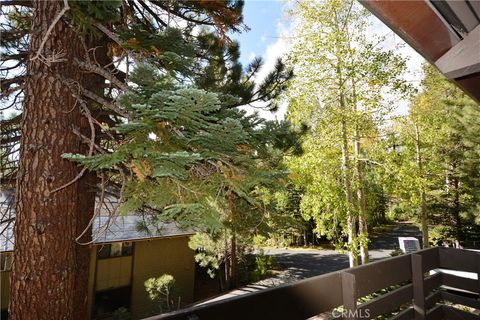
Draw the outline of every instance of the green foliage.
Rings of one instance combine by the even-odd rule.
[[[278,265],[274,257],[270,255],[266,255],[261,251],[255,255],[255,267],[253,271],[250,276],[250,281],[255,282],[271,276],[271,270],[278,266]]]
[[[66,12],[71,17],[74,24],[80,31],[84,35],[89,34],[97,37],[100,36],[100,32],[94,25],[94,23],[110,23],[119,19],[119,9],[121,5],[121,0],[98,1],[96,0],[91,1],[77,0],[68,0],[70,10]]]
[[[286,158],[295,185],[303,191],[299,206],[302,217],[307,221],[311,219],[315,222],[316,233],[355,253],[358,243],[354,237],[356,221],[363,215],[372,223],[383,222],[388,200],[384,188],[385,173],[383,153],[382,129],[385,125],[387,115],[392,111],[393,99],[404,96],[410,91],[410,86],[401,77],[406,68],[404,59],[393,50],[380,49],[375,43],[382,43],[383,39],[369,39],[366,32],[369,22],[369,13],[353,1],[330,0],[317,2],[298,1],[290,12],[294,19],[299,22],[295,26],[292,46],[285,64],[294,68],[295,76],[287,88],[288,118],[297,126],[305,125],[310,129],[302,139],[303,155]],[[358,234],[358,241],[365,246],[368,241],[367,234]],[[351,239],[349,246],[344,243],[349,235]]]
[[[150,299],[159,303],[160,311],[162,313],[171,311],[179,308],[180,306],[181,298],[175,292],[175,280],[173,276],[169,274],[164,274],[157,278],[151,278],[147,279],[144,283],[145,289],[148,294]]]
[[[224,31],[235,28],[234,24],[240,24],[242,3],[226,1],[219,3],[190,3],[180,6],[176,3],[168,3],[168,15],[173,14],[178,17],[188,16],[187,26],[183,29],[171,27],[170,21],[163,27],[159,17],[146,8],[128,24],[115,23],[115,33],[120,40],[110,46],[109,55],[117,57],[134,53],[135,68],[128,75],[129,90],[115,97],[115,103],[126,115],[126,119],[115,119],[115,124],[105,128],[116,140],[102,153],[93,155],[65,154],[64,158],[78,163],[91,171],[113,174],[116,185],[121,189],[121,206],[116,212],[122,214],[144,211],[154,212],[154,222],[176,221],[183,227],[190,227],[209,235],[210,239],[200,239],[212,250],[198,254],[198,261],[215,269],[227,259],[232,259],[232,263],[239,263],[234,254],[224,254],[232,248],[223,248],[214,242],[231,237],[232,247],[237,240],[239,255],[250,246],[253,235],[271,230],[277,218],[285,215],[277,210],[276,199],[267,199],[272,190],[276,193],[288,179],[286,170],[282,163],[283,153],[301,153],[301,148],[289,122],[274,123],[263,120],[256,114],[250,115],[236,107],[260,101],[269,109],[273,101],[283,90],[292,73],[279,61],[273,71],[260,83],[253,82],[263,62],[257,58],[245,71],[239,61],[240,53],[238,44],[221,38]],[[116,9],[115,5],[107,6],[72,2],[73,18],[79,26],[114,21]],[[215,31],[210,27],[199,27],[200,32],[194,35],[192,30],[203,21],[214,26]],[[209,14],[220,15],[209,23]],[[160,1],[151,5],[163,8]],[[230,21],[232,25],[218,23],[223,21]],[[111,11],[112,15],[108,15],[103,11]],[[82,10],[91,15],[82,15]],[[152,21],[143,21],[148,16]]]
[[[239,62],[240,52],[237,43],[227,41],[226,32],[239,31],[243,26],[241,12],[244,1],[82,1],[70,0],[70,8],[62,19],[61,24],[78,32],[78,37],[70,40],[81,42],[86,51],[77,58],[86,60],[73,66],[72,74],[84,73],[96,78],[93,86],[61,77],[63,83],[76,85],[77,108],[81,109],[93,131],[81,136],[90,149],[89,155],[66,153],[64,157],[101,176],[102,186],[110,195],[119,197],[120,208],[113,213],[148,213],[155,225],[160,222],[171,221],[209,233],[214,241],[223,236],[231,237],[232,246],[239,241],[239,253],[247,247],[252,236],[272,227],[273,221],[277,214],[275,200],[263,200],[270,190],[279,189],[286,183],[286,170],[281,165],[282,152],[300,152],[288,123],[272,123],[264,121],[256,114],[248,115],[238,107],[261,101],[269,109],[273,98],[279,96],[292,74],[280,61],[261,83],[254,83],[263,62],[258,58],[245,70]],[[22,37],[27,38],[31,11],[26,10],[28,14],[22,17]],[[49,48],[49,54],[61,56],[63,48]],[[239,262],[232,253],[225,257],[235,264]],[[20,42],[13,27],[10,40]],[[78,123],[65,123],[67,127],[77,130]],[[25,53],[30,52],[28,45],[18,46]],[[22,55],[14,60],[28,61]],[[205,26],[199,35],[196,31]],[[12,15],[13,21],[19,15]]]
[[[390,142],[399,146],[389,154],[389,166],[392,173],[391,178],[392,194],[400,199],[402,208],[417,208],[420,204],[419,190],[424,190],[426,195],[426,206],[431,227],[430,241],[434,244],[462,242],[467,241],[472,237],[467,231],[471,225],[478,224],[479,211],[478,207],[480,178],[479,142],[478,138],[480,106],[472,100],[429,65],[424,65],[424,79],[422,83],[422,91],[412,99],[408,119],[398,119],[392,129],[398,132],[396,139]],[[423,172],[418,171],[418,154],[422,157]],[[419,140],[417,153],[415,130],[417,129]],[[413,211],[408,209],[403,216]]]
[[[227,252],[225,242],[220,241],[216,241],[209,235],[205,233],[197,233],[190,238],[189,242],[189,246],[191,249],[196,251],[195,260],[201,267],[206,268],[208,273],[210,277],[214,278],[216,275],[222,263],[224,263],[225,255]]]
[[[394,257],[397,256],[403,255],[405,253],[397,246],[390,254],[390,256]]]

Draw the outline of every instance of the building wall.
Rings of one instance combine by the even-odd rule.
[[[7,309],[8,307],[10,292],[10,281],[11,271],[0,271],[0,285],[1,305],[1,310]]]
[[[97,262],[96,287],[96,291],[107,290],[111,288],[116,288],[130,285],[131,280],[132,264],[132,256],[125,256],[121,257],[118,257],[106,259],[98,259]]]
[[[189,237],[177,237],[179,238],[161,239],[137,242],[135,246],[133,266],[134,273],[132,287],[132,313],[133,319],[140,319],[153,314],[159,314],[158,304],[150,299],[145,291],[144,282],[151,277],[158,277],[166,273],[172,275],[176,281],[176,286],[181,296],[181,304],[187,304],[193,302],[194,280],[194,253],[188,246]]]

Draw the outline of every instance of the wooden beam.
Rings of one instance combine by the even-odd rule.
[[[474,29],[461,41],[449,50],[436,61],[435,64],[440,71],[447,77],[450,79],[460,78],[475,73],[480,72],[480,25],[479,25]]]
[[[388,0],[359,0],[361,4],[369,10],[425,58],[432,63],[440,57],[452,47],[460,41],[458,37],[434,10],[433,10],[428,1]]]

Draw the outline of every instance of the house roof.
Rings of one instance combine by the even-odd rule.
[[[436,66],[445,76],[453,81],[475,100],[480,102],[480,1],[476,0],[419,0],[415,1],[403,0],[394,1],[390,0],[359,0],[362,4],[401,37],[428,61]]]
[[[143,213],[133,213],[123,216],[117,216],[112,219],[110,213],[117,202],[111,198],[101,206],[100,214],[96,216],[92,224],[92,238],[95,244],[99,244],[123,241],[135,241],[156,238],[164,238],[190,235],[194,233],[191,229],[184,229],[174,222],[156,222],[154,215],[150,215]],[[0,223],[0,252],[9,251],[13,251],[14,246],[13,221]],[[0,212],[2,216],[2,220],[7,220],[14,217],[14,209],[12,192],[2,190],[0,193]]]

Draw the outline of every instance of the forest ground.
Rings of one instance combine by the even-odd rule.
[[[282,248],[284,249],[273,248],[265,249],[265,254],[274,256],[281,270],[274,277],[268,278],[205,301],[199,304],[208,303],[252,292],[311,277],[343,269],[348,268],[348,255],[334,250],[324,249]],[[419,239],[421,244],[421,233],[419,229],[411,224],[402,223],[397,225],[390,230],[380,234],[373,238],[369,246],[371,261],[390,257],[390,253],[398,246],[398,237],[415,237]]]

